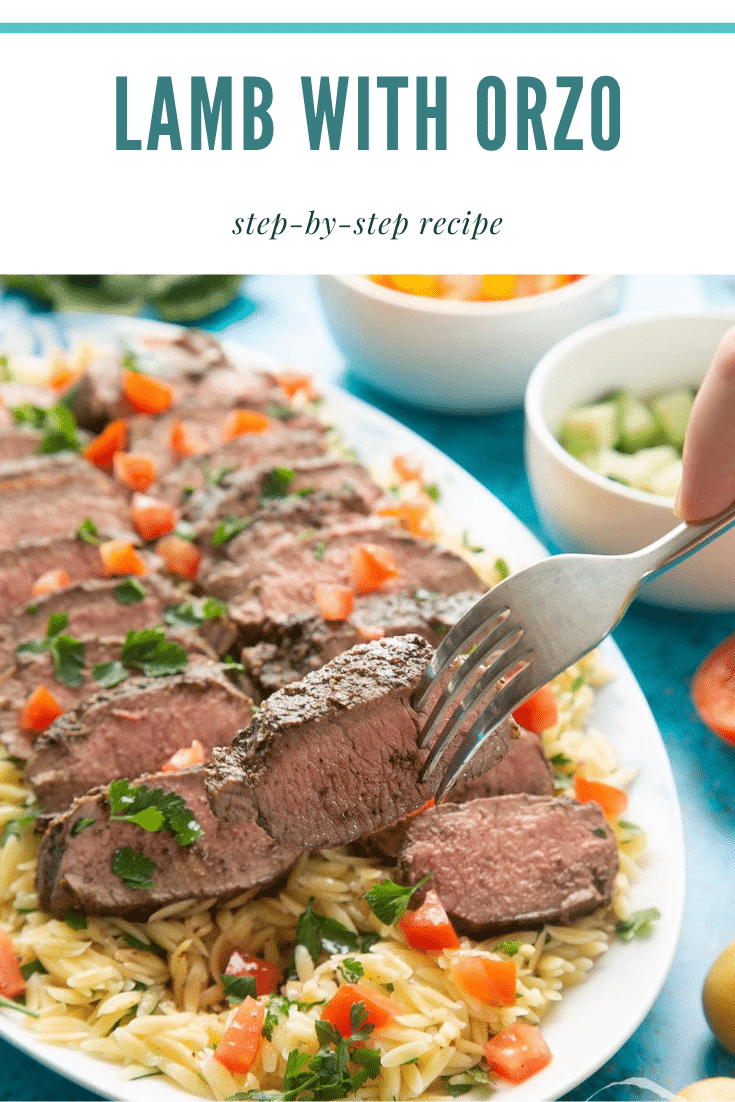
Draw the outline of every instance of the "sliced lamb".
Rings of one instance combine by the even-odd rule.
[[[0,406],[0,463],[26,458],[37,454],[44,434],[39,430],[26,426],[4,421],[2,415],[8,413]]]
[[[176,750],[190,746],[194,738],[200,741],[208,754],[214,746],[228,745],[237,729],[250,720],[252,701],[229,681],[224,668],[213,664],[198,664],[177,675],[154,678],[133,677],[112,690],[99,692],[60,717],[37,738],[26,773],[40,803],[46,811],[60,811],[67,807],[73,798],[116,777],[142,774],[160,769]]]
[[[252,526],[247,527],[232,544],[228,553],[239,558],[234,562],[218,562],[204,567],[200,580],[207,591],[231,603],[231,614],[241,631],[244,642],[257,641],[278,635],[293,617],[316,612],[315,587],[321,585],[354,585],[350,554],[362,544],[385,549],[394,561],[399,573],[382,587],[384,593],[412,592],[419,589],[444,595],[461,592],[483,593],[486,587],[466,561],[453,552],[434,543],[385,526],[378,519],[357,517],[348,523],[312,532],[307,525],[301,532],[269,533],[269,544],[262,544]]]
[[[520,793],[549,796],[553,794],[553,770],[544,753],[540,737],[536,734],[521,728],[519,738],[512,742],[506,755],[488,771],[476,777],[462,778],[450,789],[445,799],[449,803],[464,803],[479,798]],[[360,840],[370,852],[377,853],[393,861],[397,860],[414,817],[406,817]]]
[[[610,902],[619,865],[615,839],[598,805],[560,798],[518,794],[484,798],[461,804],[444,804],[427,810],[412,822],[398,863],[403,883],[414,884],[431,873],[427,886],[436,891],[456,928],[478,936],[552,923],[567,923]]]
[[[279,841],[309,849],[344,844],[376,830],[423,806],[435,794],[438,776],[420,782],[419,773],[428,753],[416,745],[422,719],[411,707],[410,697],[434,651],[420,636],[411,635],[358,645],[302,680],[275,693],[260,706],[248,728],[238,732],[231,749],[219,748],[214,751],[207,784],[215,814],[234,823],[250,815],[253,801],[257,804],[258,822]],[[484,745],[472,762],[475,771],[485,771],[506,753],[516,726],[507,722]]]
[[[189,845],[179,845],[170,829],[152,833],[131,823],[111,819],[107,788],[78,797],[68,811],[52,820],[43,837],[37,866],[37,886],[41,908],[62,919],[70,910],[92,914],[123,915],[141,920],[165,904],[216,898],[222,901],[246,891],[257,895],[285,875],[300,853],[297,849],[277,844],[252,821],[234,827],[216,820],[208,806],[200,769],[176,773],[161,773],[143,776],[133,783],[181,796],[204,834]],[[117,853],[126,847],[143,854],[155,863],[150,889],[131,888],[111,869]]]
[[[417,590],[412,593],[372,594],[356,598],[353,611],[346,622],[325,621],[321,614],[306,613],[295,616],[286,623],[276,642],[263,642],[243,648],[241,656],[249,681],[261,699],[286,685],[298,680],[358,643],[375,638],[411,634],[421,635],[436,646],[444,635],[478,600],[477,592],[443,595]]]

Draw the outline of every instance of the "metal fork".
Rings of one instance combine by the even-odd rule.
[[[563,554],[548,558],[504,580],[481,598],[444,638],[415,691],[412,703],[417,712],[427,708],[441,683],[446,682],[425,723],[419,743],[422,748],[434,743],[423,768],[423,779],[434,772],[465,725],[474,720],[446,768],[435,797],[438,802],[457,779],[487,737],[528,697],[595,647],[618,623],[644,580],[651,578],[675,565],[735,524],[735,504],[705,524],[681,524],[656,542],[636,552],[620,555]],[[452,667],[461,655],[468,655],[448,678]]]

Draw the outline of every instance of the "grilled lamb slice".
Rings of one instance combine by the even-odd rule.
[[[506,755],[488,771],[478,776],[460,779],[450,790],[445,798],[446,802],[459,804],[480,798],[521,793],[549,796],[553,794],[553,771],[544,753],[540,737],[536,734],[521,728],[519,738],[512,742]],[[379,854],[393,861],[397,860],[414,817],[402,819],[360,840],[370,852]]]
[[[403,883],[415,884],[430,872],[431,878],[427,886],[436,891],[457,929],[479,936],[554,923],[567,923],[610,902],[619,863],[615,839],[599,807],[593,803],[582,804],[563,798],[517,794],[484,798],[461,804],[444,804],[427,810],[411,824],[398,864]]]
[[[231,615],[241,632],[244,643],[268,639],[279,634],[293,617],[316,612],[314,590],[317,585],[352,585],[351,552],[360,545],[376,545],[387,550],[396,563],[400,575],[384,584],[383,593],[412,592],[419,589],[446,595],[459,592],[483,593],[486,587],[466,561],[453,552],[425,539],[419,539],[385,526],[373,518],[357,517],[351,521],[328,530],[285,532],[277,538],[270,531],[268,544],[262,543],[254,526],[248,526],[232,543],[227,553],[239,560],[203,565],[201,580],[207,591],[231,603]]]
[[[16,425],[6,410],[0,406],[0,464],[37,455],[43,436],[42,432],[24,425]]]
[[[261,699],[286,685],[298,680],[356,644],[376,638],[412,634],[419,634],[436,646],[449,629],[474,605],[478,598],[477,592],[453,594],[448,596],[417,590],[412,593],[374,594],[357,597],[350,617],[343,623],[325,621],[321,615],[304,614],[291,618],[275,642],[262,642],[242,649],[241,659],[250,683]]]
[[[158,678],[135,677],[110,690],[96,693],[63,715],[38,737],[25,773],[45,811],[63,811],[76,796],[115,778],[159,770],[175,751],[199,740],[208,754],[214,746],[228,745],[237,729],[250,720],[252,702],[228,680],[224,668],[211,663],[192,665],[184,673]]]
[[[215,748],[207,782],[214,813],[234,823],[249,815],[255,801],[259,824],[279,841],[309,849],[344,844],[368,834],[423,806],[436,793],[437,776],[421,782],[418,777],[428,751],[418,749],[417,739],[422,719],[411,707],[410,697],[434,651],[420,636],[411,635],[357,645],[308,677],[273,694],[260,706],[248,728],[238,732],[231,748]],[[506,722],[486,743],[471,762],[476,771],[485,771],[505,754],[516,727]]]
[[[73,454],[60,453],[50,456],[36,457],[0,465],[0,511],[3,521],[0,533],[0,548],[11,548],[27,537],[58,536],[72,534],[87,517],[100,529],[127,529],[129,525],[129,504],[127,497],[115,483],[91,464]]]
[[[252,821],[235,827],[221,823],[213,816],[207,804],[201,769],[181,772],[144,775],[133,783],[181,796],[204,834],[188,846],[179,845],[171,831],[148,832],[129,822],[111,820],[107,789],[91,792],[76,799],[69,810],[51,820],[42,840],[37,869],[37,886],[41,908],[62,919],[70,910],[143,919],[163,905],[216,898],[224,901],[246,891],[255,895],[283,877],[298,857],[299,850],[276,843]],[[111,869],[116,852],[129,846],[155,862],[151,889],[131,888]]]

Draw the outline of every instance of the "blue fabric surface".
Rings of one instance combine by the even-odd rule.
[[[689,1082],[713,1075],[735,1076],[735,1059],[713,1040],[702,1015],[699,992],[708,967],[723,948],[735,939],[735,911],[732,905],[732,857],[735,850],[735,751],[722,744],[697,721],[688,694],[692,673],[708,651],[735,628],[733,615],[672,613],[635,604],[615,632],[615,638],[643,688],[660,727],[670,755],[682,803],[687,851],[687,904],[679,949],[667,983],[646,1020],[622,1049],[595,1075],[567,1095],[568,1100],[656,1098],[656,1094],[633,1084],[610,1086],[631,1079],[646,1079],[672,1092]],[[398,404],[364,385],[346,369],[326,330],[311,281],[306,277],[254,277],[246,284],[243,298],[210,320],[210,326],[253,347],[313,370],[379,407],[435,444],[478,478],[540,538],[545,538],[537,519],[523,465],[521,412],[517,411],[475,418],[431,414]],[[628,280],[622,309],[633,312],[663,308],[696,308],[705,304],[735,304],[729,284],[713,277],[636,277]],[[0,1041],[0,1099],[86,1099],[96,1097],[61,1079]]]

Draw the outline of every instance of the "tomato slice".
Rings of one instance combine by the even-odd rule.
[[[144,492],[155,482],[157,475],[156,463],[154,457],[147,454],[118,451],[113,455],[113,472],[116,479],[132,490]]]
[[[175,772],[205,763],[205,754],[203,745],[199,740],[194,739],[190,747],[185,747],[178,750],[161,766],[160,772]]]
[[[176,575],[195,580],[201,560],[201,553],[195,545],[186,539],[173,535],[167,535],[158,542],[155,549],[157,554],[163,558],[169,571]]]
[[[120,539],[103,542],[98,546],[103,565],[104,575],[107,577],[115,575],[126,575],[130,574],[140,576],[147,574],[147,567],[130,542]]]
[[[423,474],[423,470],[421,462],[414,456],[402,454],[398,454],[393,457],[392,462],[392,468],[397,477],[402,481],[407,482],[421,479]]]
[[[345,1037],[349,1037],[352,1032],[350,1013],[352,1007],[360,1002],[364,1003],[368,1015],[366,1021],[377,1029],[387,1025],[402,1010],[395,1002],[359,984],[344,983],[322,1010],[321,1019],[329,1022]]]
[[[205,454],[208,450],[208,444],[202,432],[197,426],[188,424],[175,418],[171,426],[169,443],[172,451],[182,457],[189,457],[194,455]]]
[[[430,497],[424,493],[412,498],[385,505],[376,510],[377,515],[395,518],[414,536],[429,538],[433,535],[433,527],[427,519],[433,503]]]
[[[27,732],[40,732],[45,730],[63,713],[63,709],[44,685],[39,685],[28,698],[19,716],[18,723],[19,728]]]
[[[538,1026],[533,1026],[519,1021],[497,1034],[483,1046],[485,1054],[490,1070],[509,1082],[516,1084],[522,1083],[540,1071],[550,1063],[552,1054]]]
[[[487,957],[471,956],[455,960],[452,965],[452,970],[460,986],[471,996],[492,1006],[515,1006],[516,996],[516,967],[513,961],[495,960]]]
[[[65,588],[70,585],[70,578],[67,570],[61,569],[50,570],[41,575],[36,581],[32,587],[31,596],[36,597]]]
[[[114,455],[125,447],[127,439],[127,425],[125,420],[120,419],[110,422],[102,432],[89,443],[82,453],[85,458],[99,468],[105,470],[110,470]]]
[[[735,635],[728,638],[711,652],[703,661],[695,672],[691,691],[694,705],[703,723],[726,742],[735,745]]]
[[[307,400],[311,401],[315,400],[317,396],[313,388],[311,376],[288,372],[276,375],[276,380],[279,386],[288,397],[293,398],[298,392],[303,392]]]
[[[172,531],[176,526],[177,520],[174,508],[169,504],[144,494],[135,493],[131,503],[131,518],[136,529],[143,539],[148,540],[156,539]]]
[[[314,594],[315,599],[325,620],[339,622],[345,621],[352,611],[354,603],[354,591],[351,587],[340,585],[320,585],[315,587]]]
[[[261,412],[245,409],[235,409],[226,417],[223,428],[223,438],[226,443],[241,435],[249,433],[261,433],[267,431],[271,426],[271,421],[269,417]]]
[[[0,994],[7,998],[15,998],[25,992],[26,984],[22,974],[10,934],[0,928]]]
[[[607,818],[617,818],[626,810],[628,803],[628,795],[623,789],[597,781],[590,780],[577,773],[574,778],[575,795],[580,803],[597,802]]]
[[[551,687],[547,685],[540,689],[530,697],[511,714],[518,724],[526,729],[539,734],[551,727],[555,726],[558,721],[558,710],[555,696]]]
[[[225,970],[225,975],[244,977],[254,977],[257,996],[269,995],[278,991],[283,981],[283,974],[280,968],[255,956],[243,954],[236,949],[231,955]]]
[[[414,911],[406,911],[399,923],[410,945],[414,948],[433,951],[459,947],[459,939],[436,892],[430,889],[427,893],[423,903]]]
[[[151,376],[128,370],[123,370],[123,392],[130,403],[138,412],[151,415],[163,412],[172,405],[174,398],[174,393],[171,386]]]
[[[214,1057],[230,1071],[239,1074],[246,1074],[255,1062],[261,1046],[261,1034],[266,1008],[248,995],[237,1009],[230,1025],[225,1032],[214,1053]]]
[[[363,595],[379,591],[388,580],[398,577],[400,573],[393,558],[387,550],[379,545],[365,544],[360,544],[351,551],[351,564],[356,593]]]

